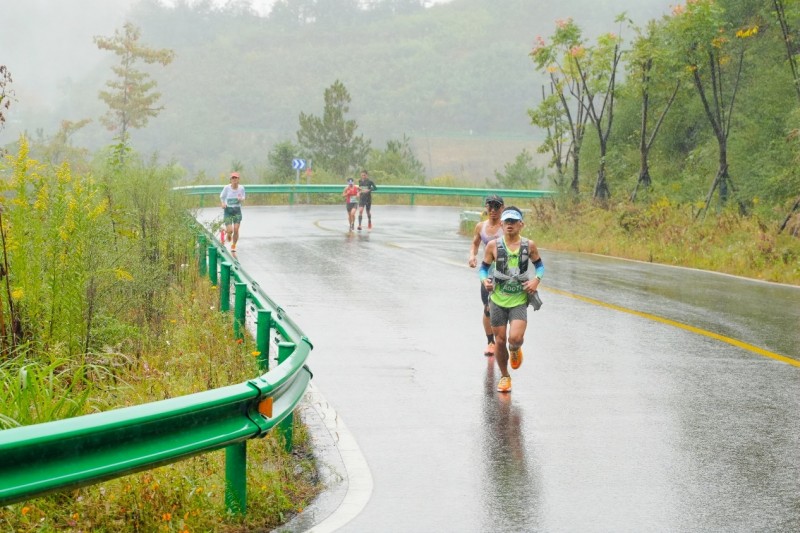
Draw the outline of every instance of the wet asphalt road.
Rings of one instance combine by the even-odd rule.
[[[494,392],[499,374],[484,351],[477,273],[466,265],[470,239],[457,234],[459,209],[394,206],[374,207],[375,230],[348,234],[344,207],[246,207],[238,255],[240,263],[305,331],[315,348],[308,363],[314,373],[314,384],[350,430],[367,463],[374,485],[367,505],[339,530],[348,532],[603,531],[799,531],[800,522],[800,289],[748,281],[733,277],[585,255],[542,251],[546,272],[542,289],[543,309],[530,315],[522,368],[513,372],[513,393],[504,396]],[[203,210],[200,219],[218,216],[218,210]]]

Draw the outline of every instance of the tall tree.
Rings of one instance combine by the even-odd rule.
[[[119,137],[123,145],[127,144],[128,130],[132,128],[141,128],[147,125],[149,118],[156,117],[163,108],[156,106],[161,94],[154,91],[156,84],[148,74],[138,69],[137,65],[140,61],[149,64],[158,63],[165,66],[174,60],[174,51],[167,49],[154,49],[140,43],[141,30],[128,21],[121,30],[116,30],[113,37],[95,36],[94,41],[99,49],[113,51],[119,58],[119,64],[111,68],[117,78],[106,83],[110,90],[100,91],[99,95],[109,108],[107,113],[101,118],[101,122],[110,130],[119,132]]]
[[[553,181],[559,189],[564,189],[566,185],[566,176],[569,166],[569,159],[572,148],[567,132],[569,127],[559,98],[556,94],[552,81],[549,85],[550,91],[547,95],[546,87],[542,84],[542,100],[537,108],[527,110],[532,124],[544,129],[546,134],[543,142],[537,148],[537,153],[550,153],[550,160],[547,165],[557,171]]]
[[[793,84],[799,100],[800,98],[800,70],[797,59],[798,49],[798,44],[795,39],[797,30],[791,28],[789,24],[784,0],[773,0],[773,6],[780,25],[783,40],[786,50],[787,60],[791,72]],[[794,212],[800,208],[800,196],[798,196],[791,207],[779,229],[779,234],[785,229]]]
[[[633,46],[628,64],[629,74],[629,84],[636,91],[641,102],[641,116],[639,136],[639,152],[640,166],[637,182],[631,194],[631,201],[635,201],[640,186],[649,188],[652,181],[650,173],[649,154],[662,124],[677,95],[681,85],[680,73],[682,69],[671,66],[665,57],[663,42],[659,41],[659,27],[655,21],[650,21],[644,32],[637,30],[638,34]],[[651,127],[651,119],[655,119],[655,124]],[[654,109],[658,105],[659,109]]]
[[[787,60],[791,72],[793,84],[799,100],[800,98],[800,68],[798,68],[798,63],[797,56],[799,43],[796,42],[795,38],[797,30],[791,28],[789,24],[784,0],[773,0],[773,7],[780,26],[782,37],[786,50]]]
[[[687,4],[675,6],[668,25],[675,40],[673,50],[688,68],[718,145],[718,169],[707,195],[704,209],[698,213],[707,212],[715,193],[718,189],[720,203],[726,203],[729,196],[729,187],[735,192],[734,184],[729,172],[728,153],[728,139],[730,134],[735,100],[742,78],[746,39],[756,35],[758,31],[758,26],[735,30],[725,19],[723,9],[715,0],[687,0]],[[739,200],[740,208],[744,205]]]
[[[600,153],[596,182],[593,195],[595,199],[609,199],[610,193],[605,173],[608,142],[613,122],[616,85],[616,76],[622,54],[620,38],[612,32],[599,36],[596,47],[587,48],[581,47],[573,50],[574,63],[586,97],[584,101],[589,119],[597,134]]]
[[[580,54],[584,44],[580,29],[571,19],[556,21],[556,30],[548,45],[542,37],[537,37],[536,43],[530,55],[538,70],[549,76],[555,95],[564,115],[550,113],[542,115],[552,117],[554,121],[564,119],[569,133],[571,147],[569,151],[572,161],[572,178],[570,187],[574,194],[579,194],[580,159],[582,145],[588,119],[586,100],[587,98],[575,61],[576,55]],[[543,101],[542,106],[552,105],[548,101]],[[555,121],[552,127],[556,127]]]
[[[369,153],[370,142],[361,135],[356,135],[357,125],[356,120],[346,119],[351,98],[343,83],[337,80],[324,92],[325,105],[322,118],[301,112],[299,119],[300,128],[297,133],[298,141],[301,147],[311,155],[316,166],[321,167],[343,177],[353,169],[363,166]]]

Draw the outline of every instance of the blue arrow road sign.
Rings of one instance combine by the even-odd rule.
[[[306,164],[306,163],[304,159],[298,159],[296,158],[292,160],[292,168],[296,170],[300,170],[305,168]]]

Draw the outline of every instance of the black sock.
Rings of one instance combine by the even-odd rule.
[[[495,343],[494,336],[493,334],[490,334],[486,336],[487,338],[488,344],[493,344]]]

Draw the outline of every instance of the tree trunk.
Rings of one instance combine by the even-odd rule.
[[[728,190],[728,181],[731,179],[728,173],[727,152],[726,141],[721,141],[719,148],[719,166],[718,175],[720,180],[719,183],[719,196],[720,202],[723,206],[727,203],[729,195]]]
[[[793,214],[800,206],[800,195],[795,202],[791,209],[787,215],[779,229],[778,233],[781,233],[786,227]]]
[[[640,185],[646,188],[650,188],[652,181],[649,172],[649,164],[647,151],[640,152],[640,169],[637,183],[632,193],[630,198],[633,203],[636,199],[638,189]]]
[[[720,205],[724,205],[728,197],[728,184],[730,177],[728,172],[727,153],[726,140],[718,138],[719,148],[719,165],[717,173],[706,198],[704,212],[708,212],[715,190],[719,187],[719,201]]]
[[[573,161],[572,175],[571,188],[573,193],[577,196],[579,193],[579,156],[578,152],[574,149],[572,157]]]
[[[594,193],[594,197],[602,200],[606,200],[610,197],[610,193],[607,182],[605,172],[605,164],[606,160],[607,144],[605,141],[601,140],[600,145],[600,161]]]

